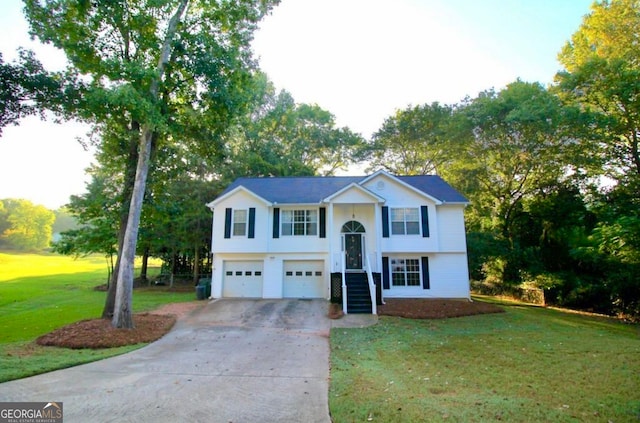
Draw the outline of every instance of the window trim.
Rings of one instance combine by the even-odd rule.
[[[246,237],[248,228],[249,214],[247,209],[233,209],[232,213],[231,226],[231,235],[234,237]],[[244,221],[237,221],[237,212],[244,212]],[[243,225],[243,233],[236,233],[236,227],[241,224]]]
[[[390,207],[389,214],[390,234],[396,236],[408,236],[421,235],[421,210],[419,206],[414,207]],[[408,223],[415,223],[417,230],[413,233],[408,233]],[[402,223],[403,232],[396,232],[394,227],[394,223]],[[414,215],[415,213],[415,220],[407,220],[407,210],[411,210]],[[402,210],[402,221],[398,220],[393,220],[398,210]]]
[[[297,208],[293,209],[280,210],[279,228],[281,236],[319,236],[320,216],[319,210],[314,208]],[[314,230],[310,232],[310,228],[314,228]],[[288,227],[288,231],[284,229]],[[302,232],[298,230],[302,228]]]
[[[402,289],[406,288],[411,289],[422,288],[422,280],[423,276],[422,271],[422,262],[420,257],[398,257],[389,257],[390,284],[390,288],[395,288]],[[396,284],[396,279],[395,275],[402,275],[403,284]],[[413,280],[414,284],[409,284],[410,279],[408,275],[417,275],[417,280]],[[415,269],[409,270],[407,261],[413,261],[412,265],[416,266]],[[402,266],[401,272],[396,270],[397,266]]]

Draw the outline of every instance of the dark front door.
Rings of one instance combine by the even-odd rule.
[[[346,264],[346,270],[353,270],[355,269],[360,270],[362,269],[362,234],[344,234],[345,242]]]

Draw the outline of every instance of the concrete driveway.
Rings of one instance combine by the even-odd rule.
[[[0,384],[0,401],[62,401],[64,409],[64,422],[235,422],[330,422],[328,406],[329,350],[329,331],[332,323],[327,317],[327,302],[322,300],[217,300],[180,320],[168,335],[145,348],[117,357],[20,380]]]

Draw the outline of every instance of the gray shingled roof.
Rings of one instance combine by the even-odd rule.
[[[222,196],[240,186],[241,186],[272,203],[285,204],[312,204],[319,203],[324,199],[352,183],[359,183],[369,176],[336,176],[334,177],[278,177],[238,178],[219,196]],[[443,202],[452,203],[465,203],[469,201],[437,175],[421,175],[419,176],[396,176],[399,180]]]

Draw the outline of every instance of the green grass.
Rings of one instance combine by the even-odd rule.
[[[71,350],[62,348],[40,347],[33,342],[37,337],[65,325],[81,320],[99,318],[105,301],[106,293],[93,288],[106,282],[107,268],[103,257],[88,257],[80,259],[52,254],[28,254],[0,252],[0,381],[10,380],[95,360],[129,351],[143,345],[93,351],[89,350]],[[135,312],[151,310],[167,303],[195,300],[194,291],[177,292],[158,287],[135,289],[133,296],[133,308]]]
[[[331,380],[329,397],[331,414],[335,422],[414,422],[418,421],[475,422],[498,421],[521,422],[541,421],[566,422],[640,422],[640,338],[637,326],[622,324],[614,320],[574,314],[542,308],[505,304],[506,313],[441,320],[412,320],[382,316],[378,325],[362,329],[333,329],[331,333]]]

